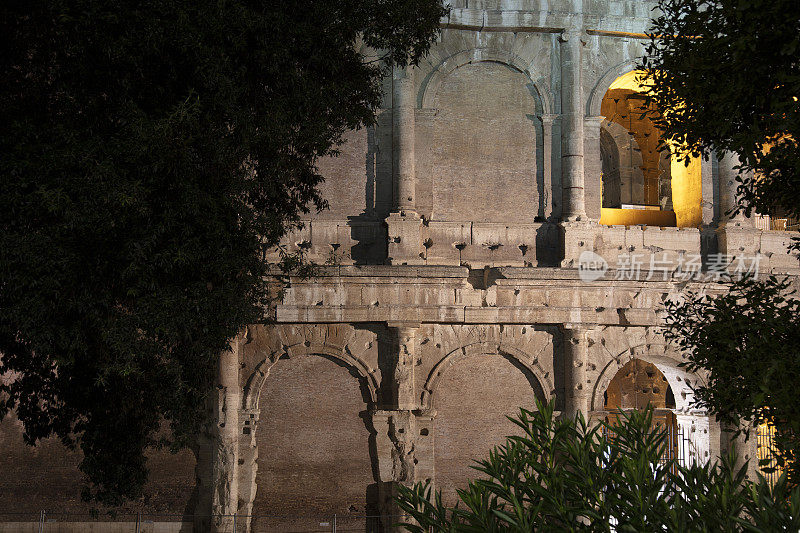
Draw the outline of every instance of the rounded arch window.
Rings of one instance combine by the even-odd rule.
[[[639,224],[659,226],[696,227],[702,222],[700,160],[692,160],[688,166],[674,157],[661,141],[661,133],[652,120],[655,109],[652,103],[647,102],[644,93],[645,89],[641,82],[642,71],[631,71],[619,77],[610,85],[601,102],[600,154],[602,163],[602,200],[601,223],[609,225],[630,225]]]
[[[619,418],[621,411],[643,409],[649,406],[654,409],[653,424],[656,429],[665,429],[667,438],[664,453],[664,459],[682,458],[684,454],[681,448],[683,436],[678,425],[676,416],[673,410],[676,408],[674,393],[666,377],[654,364],[638,359],[633,359],[617,371],[604,393],[604,409],[607,413],[607,421],[613,426]]]

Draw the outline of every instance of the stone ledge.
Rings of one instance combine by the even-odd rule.
[[[654,309],[566,307],[522,306],[494,307],[462,306],[395,306],[387,307],[365,306],[332,307],[314,306],[297,306],[279,305],[277,311],[277,323],[336,323],[388,322],[402,320],[426,323],[480,324],[552,324],[577,323],[603,325],[640,326],[657,326],[663,324],[660,316]]]
[[[412,278],[467,278],[469,269],[465,267],[455,266],[425,265],[341,265],[337,266],[319,265],[315,267],[314,277],[308,278],[292,277],[293,283],[302,282],[306,279],[340,277],[346,278],[359,277],[389,277]],[[284,275],[279,269],[273,268],[268,273],[278,276]]]

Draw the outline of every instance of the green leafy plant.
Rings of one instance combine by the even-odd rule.
[[[796,483],[800,478],[800,404],[796,385],[800,380],[800,305],[789,279],[772,276],[760,280],[747,276],[731,283],[726,292],[712,295],[688,293],[683,298],[666,301],[666,309],[668,314],[665,335],[681,349],[685,358],[683,365],[692,372],[703,372],[706,381],[695,388],[695,405],[708,410],[722,422],[732,427],[738,427],[743,422],[753,426],[768,422],[775,427],[774,452],[778,467],[787,470],[790,481]]]
[[[482,476],[458,491],[459,504],[452,507],[444,505],[441,493],[431,491],[430,485],[419,483],[412,487],[399,486],[398,505],[409,518],[403,526],[412,533],[447,532],[454,533],[556,531],[640,532],[687,531],[797,531],[800,526],[800,488],[789,488],[785,475],[772,488],[761,476],[757,482],[745,481],[746,465],[736,470],[734,453],[705,464],[684,465],[663,458],[667,440],[664,430],[654,430],[652,409],[622,412],[613,425],[606,423],[589,426],[581,415],[573,419],[559,419],[554,411],[554,404],[537,403],[537,411],[521,410],[517,418],[510,418],[521,430],[519,435],[511,436],[474,467]]]
[[[777,211],[784,216],[800,217],[800,62],[797,57],[800,50],[800,3],[794,0],[659,0],[650,32],[651,38],[646,55],[640,67],[646,70],[647,95],[660,112],[653,119],[671,145],[683,155],[707,155],[712,150],[737,154],[744,169],[755,171],[738,178],[739,209],[767,214]]]
[[[345,132],[373,123],[383,97],[383,83],[392,65],[418,61],[436,37],[444,10],[440,0],[300,0],[288,2],[181,0],[159,1],[86,0],[10,1],[0,4],[0,274],[0,418],[12,409],[24,425],[24,438],[31,445],[51,435],[82,451],[81,469],[89,480],[88,496],[112,506],[141,495],[147,472],[144,450],[158,444],[165,424],[172,430],[166,437],[172,449],[191,445],[206,426],[206,401],[212,390],[217,357],[244,326],[265,320],[271,298],[280,292],[267,281],[274,271],[264,258],[310,209],[324,209],[317,163],[320,157],[335,155]],[[298,259],[282,254],[283,269],[297,269]]]

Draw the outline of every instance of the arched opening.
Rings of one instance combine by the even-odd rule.
[[[604,119],[601,125],[600,150],[603,167],[603,185],[601,223],[609,225],[630,225],[639,224],[661,226],[696,227],[702,222],[701,204],[702,200],[700,166],[700,160],[693,160],[686,166],[661,145],[660,131],[651,120],[652,105],[646,102],[642,85],[640,81],[641,71],[631,71],[617,78],[610,86],[602,100],[601,113]]]
[[[262,388],[259,403],[262,407],[255,432],[257,451],[256,491],[253,506],[252,531],[319,531],[320,523],[331,522],[335,514],[340,527],[372,531],[376,525],[364,516],[377,516],[377,494],[370,447],[371,431],[365,414],[369,400],[367,392],[356,371],[339,360],[318,355],[308,355],[279,360],[271,368]]]
[[[633,359],[619,369],[604,393],[604,409],[607,413],[607,419],[612,425],[619,419],[620,411],[643,409],[649,406],[654,409],[653,423],[657,429],[666,428],[667,444],[663,459],[681,459],[683,433],[680,428],[674,411],[676,407],[674,393],[666,377],[654,364],[638,359]]]
[[[616,143],[608,128],[602,128],[600,134],[600,144],[602,164],[602,208],[619,208],[621,204],[620,193],[620,165],[619,161],[620,157]]]
[[[418,202],[424,212],[431,201],[431,219],[437,221],[530,222],[540,215],[540,201],[545,195],[538,171],[541,165],[537,158],[537,147],[542,141],[537,132],[537,92],[529,77],[512,66],[494,61],[480,61],[460,66],[447,74],[436,88],[432,103],[436,114],[419,122],[417,175],[421,177],[418,183]]]
[[[434,430],[436,488],[441,490],[445,501],[452,504],[457,500],[456,489],[465,487],[468,480],[477,478],[480,474],[472,468],[473,460],[485,459],[492,448],[505,442],[506,436],[518,433],[519,429],[505,417],[517,415],[521,406],[529,410],[535,409],[535,398],[544,399],[544,393],[536,377],[526,368],[510,357],[494,354],[481,354],[469,356],[459,360],[443,374],[432,397],[432,406],[436,414]]]

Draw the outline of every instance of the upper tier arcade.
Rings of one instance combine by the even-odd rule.
[[[340,265],[359,264],[546,267],[575,268],[584,250],[600,254],[613,268],[624,254],[641,254],[645,263],[655,254],[665,254],[670,261],[718,253],[734,256],[761,254],[768,260],[761,267],[785,272],[798,268],[797,259],[785,253],[789,234],[756,227],[755,221],[740,216],[732,220],[726,215],[735,198],[736,158],[722,155],[684,165],[659,147],[659,131],[642,115],[643,101],[635,72],[638,59],[644,54],[654,2],[625,0],[499,1],[454,1],[450,14],[441,21],[441,36],[418,66],[395,70],[384,80],[384,101],[375,126],[348,133],[339,157],[319,161],[323,193],[331,208],[306,219],[303,227],[285,238],[288,251],[302,250],[315,263]]]

